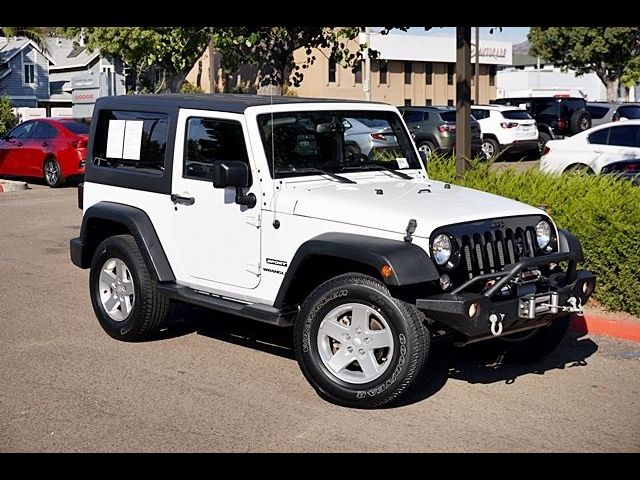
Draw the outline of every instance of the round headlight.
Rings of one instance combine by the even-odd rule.
[[[435,261],[439,266],[445,265],[450,258],[452,253],[452,246],[451,241],[448,235],[444,234],[438,234],[435,238],[432,244],[432,254]]]
[[[536,226],[536,235],[537,243],[540,248],[545,248],[550,243],[551,237],[551,227],[547,221],[541,220]]]

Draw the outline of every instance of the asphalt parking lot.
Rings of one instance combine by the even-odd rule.
[[[434,349],[430,365],[418,386],[399,406],[377,411],[350,410],[323,402],[304,379],[290,351],[289,331],[200,310],[175,307],[170,326],[158,340],[135,344],[119,343],[104,334],[93,314],[88,294],[88,272],[75,268],[69,261],[68,239],[78,234],[82,212],[77,208],[75,187],[55,190],[36,185],[32,190],[0,194],[0,423],[0,452],[115,451],[329,451],[333,452],[424,451],[599,451],[640,452],[640,344],[604,338],[569,336],[555,353],[542,363],[526,367],[497,364],[493,358],[440,345]]]

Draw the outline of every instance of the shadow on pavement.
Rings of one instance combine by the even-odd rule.
[[[502,382],[508,385],[515,383],[520,376],[532,374],[542,375],[548,371],[552,370],[586,366],[588,358],[598,350],[598,346],[591,338],[581,338],[577,333],[569,332],[558,348],[542,361],[532,364],[514,364],[503,361],[497,349],[489,347],[486,343],[473,345],[465,348],[458,348],[446,341],[433,343],[428,363],[420,378],[406,394],[387,408],[393,408],[413,404],[429,398],[443,388],[449,379],[461,380],[473,384],[477,383],[486,384]],[[160,341],[194,333],[248,348],[272,354],[295,361],[292,347],[293,333],[291,328],[282,328],[196,307],[174,304],[170,313],[171,322],[154,341]]]

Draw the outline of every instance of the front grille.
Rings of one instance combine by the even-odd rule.
[[[538,252],[534,227],[530,226],[525,228],[519,227],[465,234],[458,239],[460,251],[460,264],[458,268],[465,267],[468,278],[487,273],[491,273],[502,270],[505,265],[516,263],[525,257],[533,257]]]

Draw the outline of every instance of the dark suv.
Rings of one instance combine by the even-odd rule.
[[[539,148],[541,152],[549,139],[558,139],[578,133],[591,128],[591,116],[587,109],[586,100],[582,98],[558,95],[551,97],[515,97],[498,99],[492,102],[496,104],[518,106],[527,110],[532,117],[536,120],[539,133]]]
[[[425,107],[398,107],[414,139],[419,151],[423,152],[427,157],[433,153],[451,154],[455,148],[456,140],[456,108],[447,107],[423,106]],[[482,156],[482,146],[480,125],[472,116],[471,125],[471,157]]]

